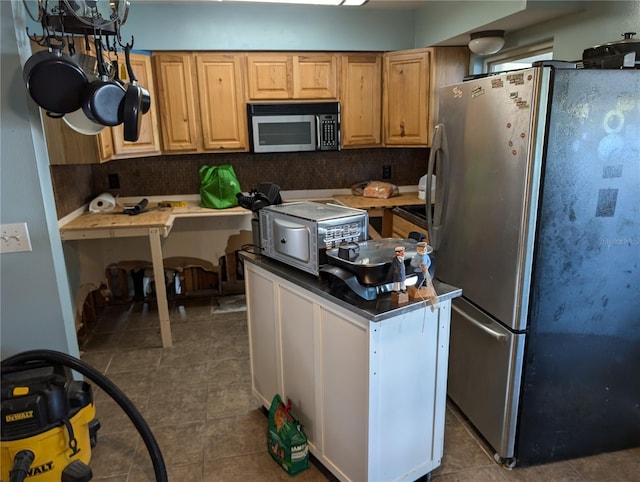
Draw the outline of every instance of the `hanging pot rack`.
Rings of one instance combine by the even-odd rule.
[[[42,35],[30,34],[27,26],[27,33],[32,41],[42,46],[48,46],[53,38],[59,41],[67,35],[115,36],[120,44],[120,28],[127,20],[131,0],[59,0],[55,1],[43,0],[35,0],[36,5],[30,7],[26,0],[22,0],[25,4],[30,17],[42,26]]]
[[[151,105],[151,98],[148,91],[137,83],[130,61],[130,53],[134,44],[134,37],[126,44],[121,41],[120,28],[126,21],[130,4],[130,0],[58,0],[50,2],[46,0],[22,0],[30,17],[42,27],[42,35],[26,33],[32,41],[47,48],[32,55],[23,66],[23,76],[27,90],[32,98],[50,117],[59,118],[68,114],[67,125],[84,135],[94,135],[101,130],[99,126],[113,126],[124,124],[124,141],[137,142],[141,128],[142,115],[148,112]],[[127,71],[129,80],[127,84],[118,77],[118,47],[125,52]],[[85,49],[81,56],[75,51],[75,36],[84,37]],[[90,52],[89,36],[93,38],[95,45],[95,63]],[[69,55],[62,53],[66,45],[69,49]]]

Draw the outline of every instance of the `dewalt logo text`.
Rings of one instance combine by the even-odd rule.
[[[28,411],[20,412],[12,414],[8,414],[5,416],[5,420],[7,423],[19,421],[33,418],[33,411],[32,410]]]

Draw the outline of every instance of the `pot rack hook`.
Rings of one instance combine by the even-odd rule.
[[[26,32],[29,39],[31,40],[35,43],[41,46],[45,46],[46,44],[46,40],[48,37],[47,33],[45,33],[45,28],[43,23],[42,25],[42,33],[43,34],[39,35],[35,33],[31,34],[29,31],[29,27],[26,27]]]
[[[57,36],[55,29],[50,26],[48,16],[43,16],[43,17],[40,23],[42,28],[42,33],[41,35],[29,33],[29,27],[26,27],[26,32],[28,36],[32,41],[41,46],[45,47],[51,47],[52,43],[51,42],[52,38],[61,44],[61,48],[64,47],[64,32],[62,32],[61,36]]]
[[[123,44],[120,38],[118,40],[119,45],[125,50],[128,48],[128,49],[132,49],[134,44],[134,36],[132,35],[130,45],[129,43]]]
[[[122,48],[126,50],[128,48],[130,51],[133,47],[134,43],[135,40],[133,34],[131,37],[131,41],[130,45],[129,43],[124,44],[122,43],[122,39],[120,33],[120,24],[118,21],[116,24],[116,36],[119,44]]]

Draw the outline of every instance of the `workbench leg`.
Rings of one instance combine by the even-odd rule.
[[[383,209],[382,222],[382,226],[381,233],[383,238],[393,238],[393,216],[392,209],[388,208]]]
[[[161,247],[160,230],[157,228],[149,228],[149,235],[155,284],[155,288],[162,340],[163,347],[167,348],[172,346],[172,340],[167,298],[165,280],[162,251]]]

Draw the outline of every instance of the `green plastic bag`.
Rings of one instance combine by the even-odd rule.
[[[205,208],[222,209],[238,206],[237,193],[241,192],[240,184],[234,171],[232,165],[227,164],[219,166],[202,166],[199,171],[201,183],[200,190],[201,206]]]
[[[270,407],[268,421],[268,450],[271,455],[285,471],[292,475],[299,473],[309,467],[309,461],[307,438],[302,426],[298,420],[290,413],[290,402],[285,406],[277,393],[273,399]]]

